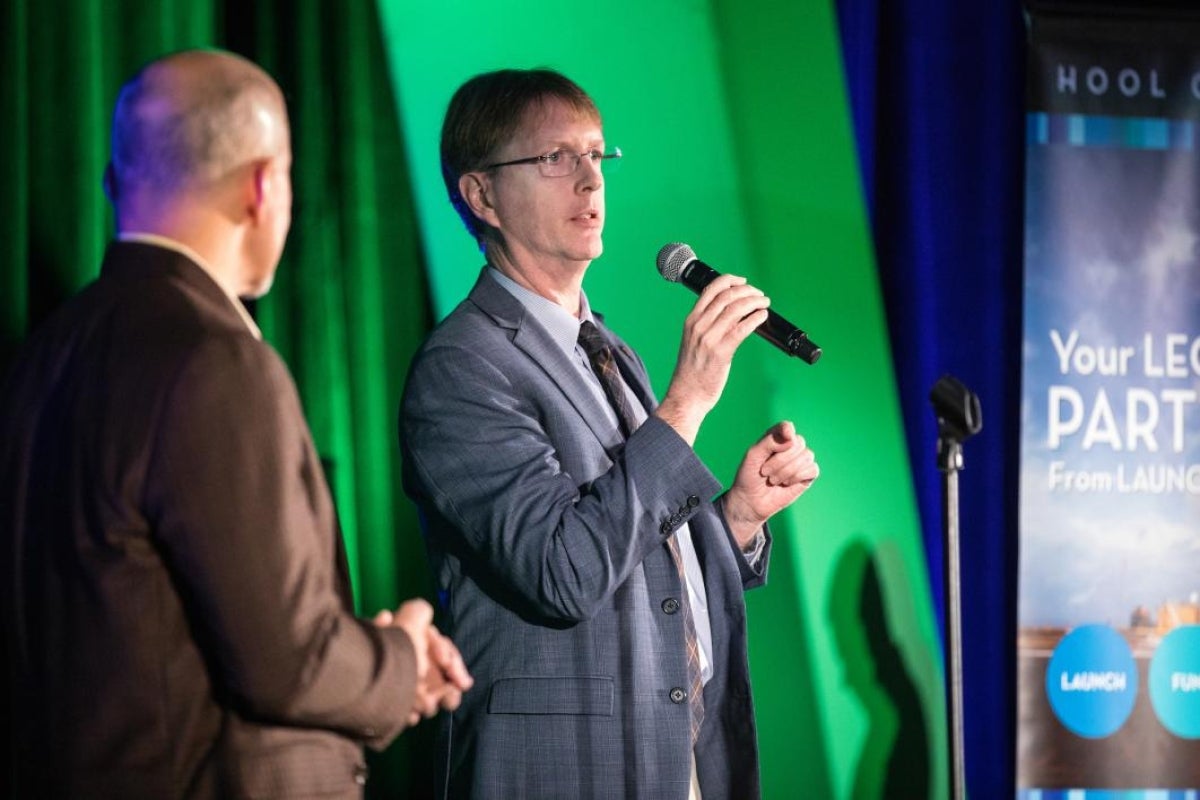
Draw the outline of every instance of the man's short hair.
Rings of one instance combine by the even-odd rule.
[[[157,62],[151,62],[121,87],[114,110],[111,135],[111,169],[116,188],[140,186],[165,195],[219,179],[237,166],[255,158],[267,156],[266,142],[257,141],[260,129],[255,116],[263,101],[275,102],[275,90],[269,76],[247,61],[245,70],[218,71],[204,88],[191,92],[186,103],[174,102],[165,87],[158,85]]]
[[[480,169],[490,163],[494,153],[514,136],[530,110],[550,100],[562,101],[581,115],[600,121],[600,114],[595,104],[582,88],[565,76],[551,69],[504,69],[476,75],[458,88],[448,105],[441,133],[441,162],[443,178],[451,201],[469,231],[482,247],[491,235],[491,228],[475,216],[460,193],[459,180],[462,175]]]

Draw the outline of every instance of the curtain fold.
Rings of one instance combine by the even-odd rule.
[[[401,599],[430,592],[417,518],[400,489],[396,417],[407,361],[431,323],[420,243],[397,116],[384,60],[376,6],[369,0],[333,4],[310,0],[141,0],[37,2],[12,0],[1,10],[0,109],[10,123],[0,130],[0,239],[5,261],[0,280],[0,369],[6,369],[22,338],[58,305],[95,277],[114,222],[100,185],[107,158],[111,112],[120,84],[144,63],[167,52],[192,47],[218,46],[247,56],[267,69],[285,90],[293,129],[294,223],[272,292],[253,309],[266,335],[292,370],[333,490],[347,546],[356,598],[364,614],[396,605]],[[429,735],[420,728],[406,734],[383,756],[372,756],[371,797],[415,796],[426,792],[422,753]]]
[[[7,364],[17,343],[22,339],[29,325],[28,219],[29,91],[27,66],[26,8],[24,3],[9,3],[1,8],[3,40],[0,44],[0,73],[10,78],[0,81],[0,117],[11,122],[0,131],[0,240],[5,266],[0,272],[0,367]]]
[[[960,476],[960,547],[966,779],[972,798],[1013,797],[1014,789],[1016,553],[1022,290],[1023,114],[1024,36],[1020,4],[947,4],[929,0],[837,0],[845,66],[874,238],[914,479],[919,497],[931,584],[939,611],[944,608],[942,478],[935,466],[936,424],[928,392],[943,373],[953,373],[981,397],[983,432],[963,444],[965,467]]]

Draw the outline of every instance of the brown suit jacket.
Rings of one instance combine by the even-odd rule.
[[[113,243],[97,279],[28,340],[0,398],[0,579],[9,649],[17,796],[153,798],[359,796],[366,775],[360,743],[383,747],[400,731],[410,707],[416,668],[410,640],[398,629],[381,630],[352,616],[342,544],[326,482],[288,370],[273,349],[254,338],[228,298],[202,269],[178,253],[142,243]]]

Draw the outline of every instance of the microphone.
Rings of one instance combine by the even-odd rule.
[[[669,281],[682,283],[698,295],[713,280],[721,274],[703,262],[699,261],[691,247],[683,243],[668,243],[661,248],[657,257],[657,267],[662,277]],[[797,357],[809,364],[814,364],[822,355],[822,349],[810,340],[806,333],[772,310],[768,309],[768,318],[754,331],[759,335],[789,355]]]

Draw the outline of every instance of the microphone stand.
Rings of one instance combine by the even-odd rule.
[[[944,477],[943,509],[945,565],[944,576],[944,602],[946,697],[950,758],[951,800],[965,800],[965,778],[962,699],[961,601],[960,594],[961,578],[959,548],[959,520],[958,471],[963,468],[962,441],[980,430],[982,425],[979,401],[976,395],[951,375],[944,375],[933,387],[930,398],[938,423],[937,464]]]

